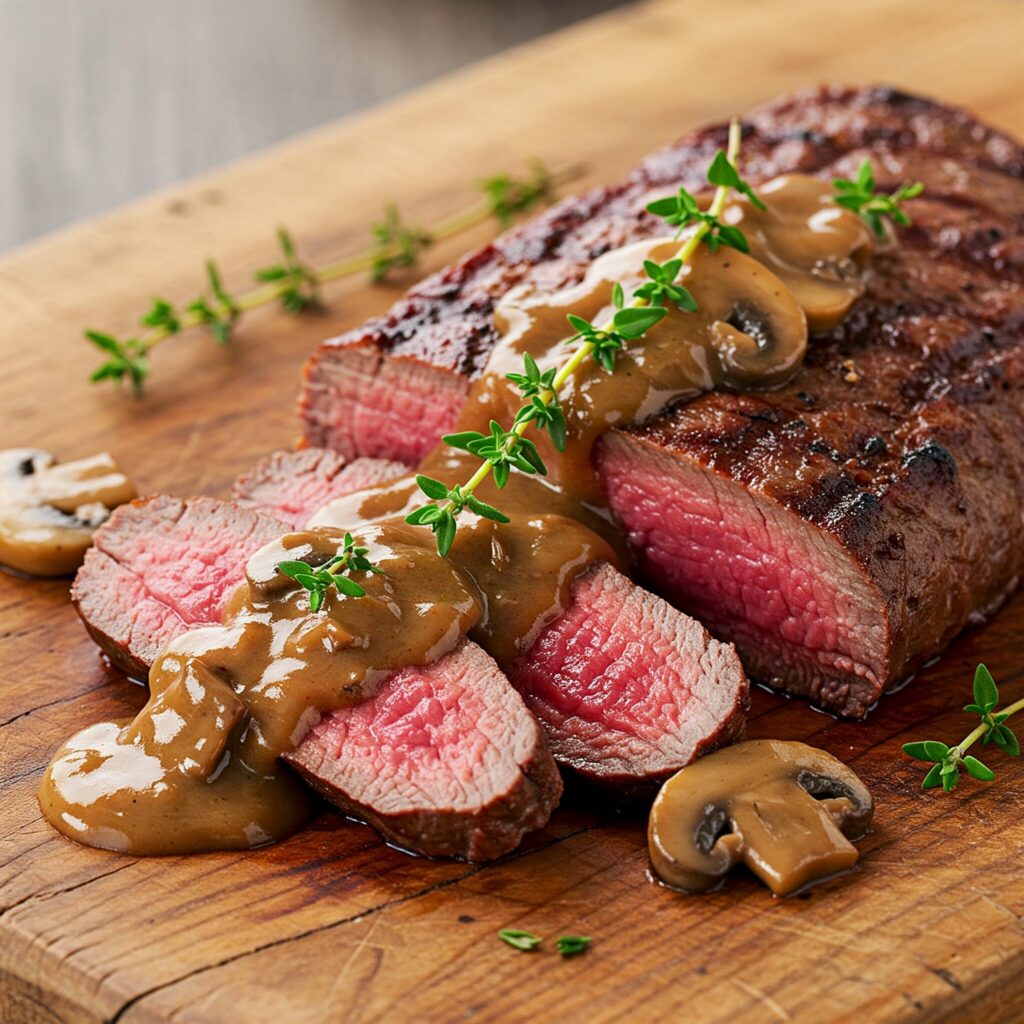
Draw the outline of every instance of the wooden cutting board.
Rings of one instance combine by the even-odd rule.
[[[643,819],[604,818],[590,809],[567,806],[514,856],[488,868],[413,859],[382,846],[370,829],[325,812],[307,832],[254,854],[139,860],[72,846],[41,821],[34,798],[43,766],[60,741],[85,723],[135,712],[143,690],[104,668],[67,601],[67,582],[32,582],[4,575],[0,588],[0,1021],[33,1023],[89,1021],[264,1024],[375,1021],[686,1021],[690,1022],[1024,1020],[1023,767],[995,754],[999,778],[991,787],[968,781],[951,797],[918,790],[919,770],[898,752],[907,738],[960,738],[970,725],[962,712],[975,662],[985,659],[1012,699],[1023,694],[1024,600],[1017,600],[986,628],[964,636],[908,688],[885,700],[867,724],[838,723],[799,704],[759,693],[751,735],[806,738],[850,762],[873,788],[879,810],[857,874],[782,901],[742,876],[715,895],[684,898],[647,882]],[[791,87],[819,80],[889,82],[969,105],[1002,128],[1024,134],[1023,5],[1012,2],[732,2],[693,0],[630,7],[465,71],[401,101],[51,237],[0,262],[1,444],[47,446],[67,458],[110,449],[147,492],[222,493],[234,474],[293,437],[296,374],[315,342],[385,308],[400,291],[355,281],[328,290],[329,313],[293,322],[272,310],[252,316],[226,351],[199,334],[177,339],[155,353],[151,386],[143,402],[84,383],[97,358],[79,337],[84,325],[128,332],[152,295],[187,300],[199,289],[202,258],[216,254],[233,289],[273,256],[273,227],[286,223],[312,261],[357,250],[386,198],[427,224],[471,202],[473,180],[537,154],[554,167],[585,161],[578,187],[614,179],[640,156],[693,125],[733,113]],[[594,937],[587,955],[564,963],[550,950],[521,955],[496,940],[502,926]],[[488,235],[484,227],[432,251],[428,267],[440,266]]]

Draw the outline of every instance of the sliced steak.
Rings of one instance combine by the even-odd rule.
[[[744,126],[743,168],[754,183],[788,171],[849,176],[863,157],[872,156],[882,188],[911,176],[925,182],[925,197],[912,203],[913,227],[901,233],[899,248],[876,256],[865,297],[833,333],[813,340],[805,365],[789,387],[768,394],[710,394],[637,427],[608,432],[594,454],[610,502],[629,533],[639,568],[664,594],[701,617],[717,635],[736,642],[752,674],[849,716],[863,716],[884,690],[904,680],[966,625],[990,613],[1020,583],[1024,570],[1024,155],[1018,145],[961,111],[889,89],[822,88],[785,97],[753,113]],[[650,197],[682,185],[697,189],[711,154],[725,142],[723,125],[692,134],[643,162],[622,184],[567,201],[416,287],[389,314],[322,348],[308,366],[302,408],[308,438],[355,455],[369,450],[360,411],[348,405],[345,419],[332,418],[331,381],[359,366],[372,367],[360,384],[372,406],[375,387],[386,385],[389,403],[400,405],[403,374],[417,396],[432,373],[436,392],[451,395],[481,373],[497,336],[491,315],[496,301],[516,282],[555,287],[578,280],[593,257],[661,230],[643,208]],[[389,451],[386,431],[372,438],[373,454],[410,460],[430,449],[439,433],[425,421],[416,436]]]
[[[359,458],[349,463],[338,453],[324,449],[308,448],[294,451],[277,451],[261,461],[254,469],[239,476],[234,485],[235,504],[270,515],[294,528],[302,528],[311,515],[333,498],[389,481],[408,472],[407,467],[398,462],[371,458]]]
[[[547,728],[557,759],[585,778],[639,790],[734,736],[743,725],[748,686],[733,648],[713,641],[700,625],[604,564],[575,583],[572,607],[540,633],[528,656],[507,668],[514,683]],[[217,621],[228,595],[241,581],[243,564],[254,550],[288,530],[276,521],[207,497],[186,503],[158,498],[129,505],[98,532],[96,544],[74,584],[74,601],[90,632],[114,663],[143,679],[153,658],[169,642],[187,629]],[[219,555],[211,558],[208,536],[215,536]]]
[[[607,563],[592,568],[574,584],[572,606],[538,636],[529,653],[509,668],[509,677],[548,732],[555,759],[588,779],[636,791],[648,790],[699,756],[735,738],[742,728],[750,689],[734,647],[712,639],[702,625],[634,584]]]
[[[492,860],[516,848],[525,834],[546,824],[563,788],[543,731],[493,660],[474,644],[464,641],[455,651],[424,667],[403,669],[386,680],[372,700],[326,715],[287,759],[317,791],[346,812],[374,826],[392,844],[431,856],[459,857],[473,861]]]
[[[156,655],[172,639],[191,628],[219,622],[228,596],[242,582],[246,560],[255,550],[289,530],[287,525],[266,515],[211,498],[180,499],[163,495],[138,500],[119,508],[97,533],[71,588],[71,598],[89,633],[116,666],[135,678],[145,678]]]

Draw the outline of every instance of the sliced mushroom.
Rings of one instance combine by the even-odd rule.
[[[696,298],[698,307],[689,317],[689,331],[703,334],[720,362],[719,383],[727,386],[767,388],[780,385],[792,377],[801,364],[807,347],[808,329],[804,312],[786,285],[769,269],[750,257],[730,248],[720,247],[714,253],[704,247],[694,254],[680,279]]]
[[[718,885],[735,863],[743,862],[778,895],[789,894],[809,883],[853,867],[859,854],[850,841],[865,834],[873,814],[873,797],[854,772],[832,755],[799,742],[758,740],[740,743],[711,754],[682,769],[664,784],[652,808],[648,831],[649,849],[654,872],[668,886],[689,892],[705,891]]]
[[[864,220],[856,214],[835,205],[832,192],[827,183],[806,175],[792,174],[773,179],[757,190],[766,207],[763,212],[743,197],[731,203],[723,213],[723,220],[740,228],[748,239],[751,256],[769,268],[787,285],[806,314],[811,334],[825,333],[835,327],[864,292],[864,270],[874,250],[874,237]]]
[[[51,454],[37,449],[12,449],[0,452],[0,562],[15,569],[39,576],[59,576],[74,572],[92,541],[93,531],[107,519],[112,508],[136,498],[135,489],[110,456],[103,454],[58,465]]]

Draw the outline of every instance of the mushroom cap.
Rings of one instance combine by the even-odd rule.
[[[655,874],[669,886],[694,893],[716,887],[735,863],[742,861],[780,895],[852,866],[858,854],[848,840],[864,835],[873,815],[873,799],[853,770],[826,752],[794,741],[754,740],[725,748],[688,765],[664,784],[651,810],[648,834],[650,855]]]
[[[0,562],[17,570],[39,576],[59,576],[74,572],[91,542],[94,530],[108,518],[111,509],[136,497],[134,488],[109,455],[103,454],[58,465],[51,454],[40,449],[20,448],[0,451]]]

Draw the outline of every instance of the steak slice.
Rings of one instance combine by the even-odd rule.
[[[862,717],[885,690],[904,680],[962,629],[991,613],[1024,577],[1024,154],[1017,144],[962,111],[888,89],[821,88],[785,97],[753,113],[744,125],[743,174],[755,183],[788,171],[850,177],[863,157],[873,157],[880,187],[890,189],[905,177],[923,180],[926,194],[909,206],[915,224],[874,260],[866,294],[839,328],[813,340],[804,366],[788,387],[771,393],[710,394],[644,424],[606,434],[594,454],[610,503],[628,532],[639,569],[661,592],[705,621],[716,635],[736,643],[752,675],[846,715]],[[371,401],[376,379],[386,381],[389,401],[398,405],[403,372],[422,394],[424,373],[433,372],[438,393],[463,389],[482,372],[497,336],[491,315],[496,301],[516,282],[551,288],[578,281],[591,260],[609,249],[661,230],[643,208],[649,199],[679,186],[698,189],[710,156],[725,140],[724,125],[694,133],[646,160],[622,184],[567,201],[416,287],[384,317],[322,347],[307,368],[302,411],[308,437],[358,455],[364,444],[359,410],[348,408],[346,421],[331,418],[326,367],[374,366],[361,385]],[[412,446],[408,435],[390,452],[385,433],[372,439],[376,456],[417,457],[434,445],[438,434],[425,422]]]
[[[316,790],[344,811],[376,828],[388,841],[400,847],[431,856],[457,857],[473,861],[491,860],[513,850],[526,833],[545,825],[563,789],[543,731],[493,660],[475,644],[464,640],[455,651],[428,665],[400,670],[384,682],[373,699],[326,715],[286,759]]]
[[[702,625],[634,584],[607,563],[593,567],[574,584],[572,605],[539,635],[528,654],[509,668],[509,678],[548,733],[555,759],[590,780],[637,792],[648,790],[699,756],[736,738],[743,726],[750,689],[734,647],[712,639]]]
[[[278,450],[259,462],[253,469],[237,477],[233,490],[235,503],[244,508],[256,509],[296,529],[303,527],[311,515],[333,498],[388,481],[406,473],[408,469],[400,462],[369,458],[359,458],[349,463],[337,452],[315,448],[307,448],[294,451]]]
[[[71,588],[71,598],[90,635],[115,665],[133,677],[145,679],[155,657],[171,640],[193,627],[219,623],[228,596],[242,582],[246,560],[255,550],[289,530],[287,525],[271,517],[212,498],[198,497],[187,501],[162,495],[137,500],[117,509],[97,533]]]

